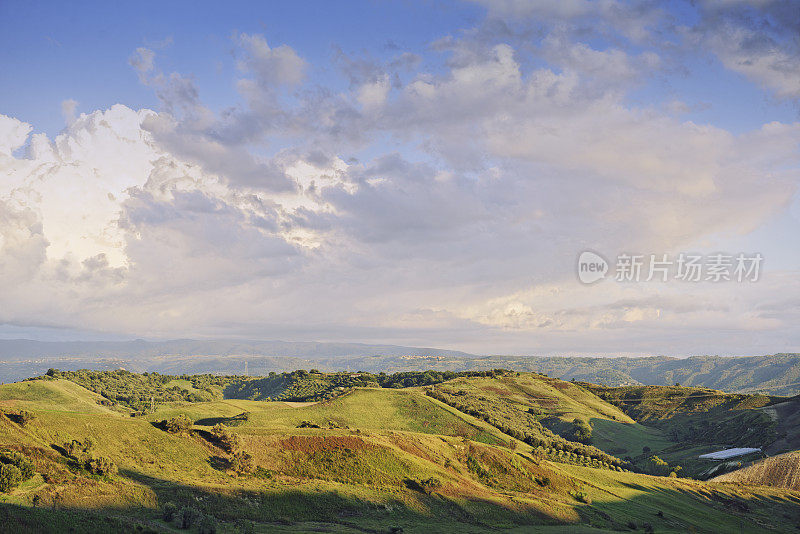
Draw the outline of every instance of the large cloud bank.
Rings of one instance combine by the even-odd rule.
[[[714,61],[756,83],[772,98],[798,98],[800,64],[790,28],[781,27],[780,4],[767,2],[763,10],[740,1],[726,12],[700,2],[696,27],[676,27],[657,9],[624,10],[614,2],[492,2],[482,25],[431,45],[444,66],[434,66],[406,51],[385,62],[342,56],[336,61],[347,83],[337,90],[316,86],[307,78],[314,67],[288,45],[271,43],[262,35],[234,35],[240,104],[212,113],[188,75],[160,72],[156,53],[140,47],[129,62],[161,101],[159,110],[132,110],[123,104],[75,116],[75,102],[65,103],[66,128],[52,140],[14,117],[0,116],[0,324],[63,327],[152,336],[219,336],[371,340],[435,344],[483,352],[745,352],[796,347],[800,282],[795,271],[777,270],[753,285],[578,284],[572,268],[580,250],[663,252],[713,246],[721,236],[747,235],[791,206],[797,191],[800,123],[774,121],[741,133],[684,119],[682,102],[631,103],[630,92],[680,60],[685,48],[702,43]],[[754,40],[757,20],[772,24]],[[590,45],[612,35],[620,45]],[[534,27],[543,37],[532,45],[527,37]],[[589,20],[596,35],[578,30]],[[668,31],[673,43],[657,38]]]

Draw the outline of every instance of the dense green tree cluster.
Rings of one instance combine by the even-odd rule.
[[[537,455],[556,462],[595,468],[598,469],[606,469],[620,471],[624,470],[623,465],[619,460],[610,462],[600,459],[582,454],[566,448],[546,447],[539,446],[535,450]]]
[[[118,403],[138,411],[147,412],[153,403],[160,403],[181,401],[188,402],[208,401],[220,396],[211,386],[223,386],[233,379],[229,377],[220,377],[212,375],[189,375],[175,376],[156,373],[133,373],[127,370],[101,371],[80,370],[76,371],[62,371],[50,368],[44,378],[57,378],[70,380],[92,391],[101,395],[112,403]],[[194,391],[175,385],[167,385],[177,379],[184,379],[190,382]]]
[[[653,455],[646,459],[643,465],[639,464],[645,472],[649,474],[661,476],[670,476],[677,477],[682,470],[682,466],[670,466],[668,462],[655,455]]]
[[[16,452],[4,451],[0,453],[0,492],[8,492],[24,481],[30,479],[35,473],[35,467],[32,461],[26,455]]]
[[[579,418],[575,418],[572,422],[572,425],[569,436],[572,441],[588,444],[591,440],[592,436],[592,428],[589,423]]]
[[[432,385],[456,378],[460,376],[466,376],[466,373],[459,373],[448,371],[429,371],[422,372],[402,372],[389,375],[383,373],[377,374],[378,383],[385,388],[401,388]]]
[[[0,492],[8,492],[15,488],[22,480],[21,472],[17,467],[11,464],[0,464]]]

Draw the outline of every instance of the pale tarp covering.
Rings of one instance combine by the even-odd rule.
[[[732,448],[724,450],[706,454],[698,456],[702,459],[723,460],[756,452],[760,452],[761,448]]]

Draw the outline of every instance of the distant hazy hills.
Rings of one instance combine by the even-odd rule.
[[[173,374],[194,373],[244,374],[246,361],[249,374],[255,375],[314,367],[323,371],[352,370],[395,372],[421,370],[478,370],[498,368],[539,372],[567,380],[577,380],[612,386],[641,384],[709,387],[725,391],[752,392],[760,391],[777,395],[795,395],[800,393],[800,353],[744,357],[695,356],[683,359],[666,357],[613,358],[573,357],[479,356],[463,352],[429,348],[348,343],[206,340],[176,340],[153,342],[138,340],[123,342],[44,342],[25,340],[0,340],[0,382],[8,382],[42,374],[51,366],[65,370],[126,368],[135,371],[154,371]]]
[[[64,370],[75,370],[84,368],[101,370],[123,368],[138,372],[151,371],[176,374],[189,373],[244,374],[246,361],[249,374],[264,374],[270,371],[286,371],[314,367],[324,370],[360,370],[363,359],[364,370],[381,368],[384,361],[389,365],[391,360],[445,361],[452,362],[454,367],[463,367],[463,359],[478,357],[467,353],[442,349],[353,343],[339,343],[221,340],[172,340],[155,342],[140,340],[117,342],[48,342],[19,340],[0,340],[0,382],[8,382],[42,374],[52,367]]]
[[[221,340],[194,340],[186,339],[150,342],[142,340],[116,342],[45,342],[20,339],[16,340],[0,340],[0,360],[9,361],[32,358],[69,356],[76,357],[97,356],[137,360],[165,356],[190,356],[199,355],[222,356],[233,355],[288,356],[302,358],[337,358],[377,354],[384,355],[422,355],[456,357],[474,356],[464,352],[427,348],[406,347],[391,345],[374,345],[354,343],[339,343]]]
[[[671,385],[678,383],[685,386],[706,387],[725,391],[752,392],[760,391],[778,395],[794,395],[800,392],[800,353],[744,357],[695,356],[683,359],[663,357],[619,358],[554,358],[526,359],[515,366],[525,370],[537,371],[568,380],[573,379],[613,386],[634,384]]]

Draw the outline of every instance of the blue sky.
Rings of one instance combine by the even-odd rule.
[[[80,2],[0,2],[0,290],[0,337],[230,337],[338,340],[434,345],[484,353],[573,354],[738,354],[796,350],[800,337],[800,254],[797,250],[800,71],[797,10],[792,1],[675,2],[478,0],[471,2]],[[579,284],[574,273],[575,258],[587,248],[612,259],[622,253],[761,252],[765,258],[763,278],[752,284]]]
[[[36,125],[36,129],[54,135],[64,127],[59,106],[64,99],[75,99],[85,111],[123,103],[134,108],[159,107],[153,91],[137,83],[136,75],[127,62],[130,54],[141,45],[158,50],[163,70],[191,73],[211,109],[223,109],[238,97],[231,82],[233,68],[231,36],[235,33],[263,33],[273,42],[291,45],[314,66],[311,79],[326,86],[339,87],[344,81],[331,65],[336,49],[380,59],[390,56],[398,48],[420,54],[433,65],[441,62],[441,55],[430,50],[430,44],[448,35],[456,35],[484,19],[487,9],[469,2],[393,2],[357,1],[336,3],[321,1],[297,2],[138,2],[130,5],[104,2],[56,3],[9,1],[0,4],[0,60],[9,74],[0,79],[1,111]],[[690,119],[740,131],[768,121],[797,117],[797,109],[791,101],[775,99],[739,75],[702,56],[686,58],[675,72],[664,73],[632,92],[629,100],[645,107],[656,100],[685,99],[697,103],[697,109],[689,114]],[[664,6],[682,23],[696,18],[682,1]],[[605,47],[608,40],[597,40]]]
[[[396,46],[423,53],[428,44],[443,36],[475,23],[486,10],[479,6],[453,2],[394,2],[358,1],[337,3],[321,1],[301,2],[139,2],[135,3],[81,2],[77,5],[68,3],[7,1],[0,4],[0,61],[13,76],[4,76],[0,82],[0,98],[3,113],[16,115],[51,135],[63,128],[59,104],[66,99],[75,99],[87,110],[105,108],[118,102],[135,108],[159,106],[151,90],[138,84],[136,76],[127,61],[136,48],[144,46],[164,52],[160,59],[164,70],[177,70],[193,74],[210,108],[226,107],[236,95],[231,83],[232,34],[237,33],[261,33],[269,35],[271,41],[288,44],[315,65],[314,79],[322,83],[343,83],[332,71],[330,63],[336,47],[353,52],[367,51],[376,58],[385,58]]]

